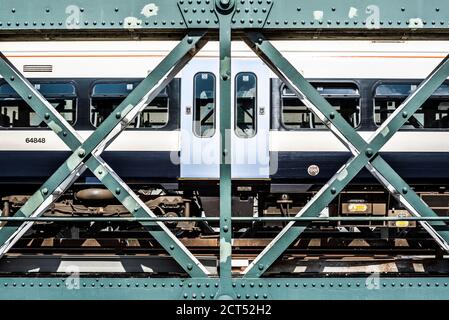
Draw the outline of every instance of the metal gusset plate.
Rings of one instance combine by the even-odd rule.
[[[139,198],[115,173],[103,160],[100,155],[128,125],[159,93],[203,46],[207,42],[204,38],[205,32],[198,32],[187,35],[137,87],[126,98],[84,143],[77,133],[57,111],[11,63],[3,54],[0,60],[0,73],[4,78],[62,140],[74,152],[44,184],[23,206],[15,216],[34,217],[42,215],[45,211],[83,172],[88,167],[95,175],[135,217],[155,217],[155,215]],[[142,224],[152,235],[185,270],[192,276],[206,276],[209,272],[170,231],[162,222],[146,222]],[[0,256],[4,255],[25,232],[32,226],[32,221],[20,225],[14,224],[6,224],[0,231]]]
[[[305,217],[317,217],[328,204],[335,198],[356,175],[365,167],[415,216],[430,217],[437,216],[382,158],[378,153],[381,149],[391,138],[438,88],[442,85],[449,75],[449,57],[448,55],[421,84],[415,92],[405,100],[367,142],[347,122],[291,64],[281,54],[276,48],[259,33],[248,33],[244,40],[253,50],[279,77],[298,97],[339,139],[353,154],[352,158],[332,177],[297,215]],[[245,277],[254,277],[261,276],[267,269],[305,229],[304,225],[299,226],[294,222],[290,222],[249,266],[244,272]],[[449,251],[449,231],[445,222],[428,222],[420,221],[421,224],[444,250]]]

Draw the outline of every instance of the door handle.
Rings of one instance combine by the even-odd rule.
[[[259,115],[265,115],[265,107],[259,107]]]

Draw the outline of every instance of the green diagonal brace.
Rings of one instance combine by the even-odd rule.
[[[86,165],[115,195],[132,214],[137,217],[145,217],[149,215],[154,215],[99,156],[98,156],[140,111],[145,107],[146,103],[151,101],[162,89],[205,43],[203,39],[204,32],[186,36],[180,43],[128,97],[123,103],[116,108],[116,113],[108,117],[96,131],[83,143],[74,130],[23,76],[9,62],[3,55],[0,61],[0,72],[10,84],[19,94],[36,112],[61,138],[75,153],[62,165],[16,214],[16,216],[33,216],[38,209],[40,214],[67,189],[82,172]],[[209,273],[206,269],[176,238],[163,223],[148,222],[143,224],[153,236],[180,264],[191,276],[204,276]],[[0,240],[3,244],[0,254],[4,254],[13,243],[12,239],[18,239],[32,224],[26,223],[20,226],[9,224],[5,225],[0,231]]]
[[[436,215],[377,153],[389,140],[446,79],[449,74],[449,58],[447,57],[429,76],[420,86],[395,112],[376,132],[368,144],[315,89],[261,34],[251,33],[244,40],[267,64],[297,95],[341,140],[352,151],[354,155],[296,216],[308,217],[318,216],[321,212],[366,165],[368,169],[375,168],[373,174],[409,208],[414,206],[413,214],[427,217]],[[295,222],[290,222],[282,231],[250,265],[244,272],[245,277],[261,276],[267,269],[305,229],[305,226],[297,226]],[[446,227],[445,222],[422,222],[424,227],[444,249],[448,250],[449,234],[447,230],[437,232],[433,227]],[[395,177],[394,181],[390,183],[391,177]],[[400,190],[401,194],[396,190]]]

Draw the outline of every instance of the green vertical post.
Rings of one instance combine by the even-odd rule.
[[[216,7],[219,14],[220,26],[219,36],[220,46],[220,119],[221,152],[220,173],[220,263],[219,265],[221,285],[219,298],[233,298],[232,281],[232,226],[231,222],[232,210],[232,188],[231,165],[231,137],[230,133],[231,125],[231,109],[232,105],[231,92],[231,20],[233,10],[235,4],[233,0],[216,0]]]

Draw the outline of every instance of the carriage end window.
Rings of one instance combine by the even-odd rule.
[[[202,72],[195,75],[194,80],[194,97],[193,120],[193,130],[195,135],[201,138],[209,138],[214,136],[216,128],[215,121],[216,113],[215,90],[215,77],[212,73]]]
[[[90,117],[92,125],[98,127],[120,104],[135,87],[137,83],[98,83],[93,88],[91,99],[91,106]],[[168,123],[169,117],[168,111],[169,109],[169,99],[167,89],[164,89],[157,97],[153,99],[137,117],[129,124],[127,128],[147,128],[158,129],[163,127]]]
[[[402,128],[405,129],[449,129],[449,85],[444,84],[440,87],[418,110],[406,123]],[[375,121],[378,126],[384,123],[387,119],[407,98],[411,94],[418,88],[418,84],[406,83],[391,83],[389,84],[382,84],[377,87],[375,91],[374,107],[375,117]]]
[[[34,111],[7,83],[0,86],[0,127],[7,128],[25,128],[48,127],[45,123]],[[76,91],[74,85],[69,83],[38,83],[33,85],[55,108],[64,118],[69,124],[74,125],[76,118]]]
[[[235,85],[235,92],[236,96],[235,107],[235,131],[237,136],[244,138],[250,138],[255,136],[257,127],[256,119],[257,121],[257,79],[254,73],[240,73],[236,76]]]
[[[360,124],[361,119],[360,108],[360,95],[358,87],[352,83],[312,83],[317,90],[343,117],[352,127],[357,128]],[[292,130],[303,129],[322,129],[326,128],[323,122],[308,109],[287,86],[283,86],[281,94],[282,112],[282,122],[285,127]]]

